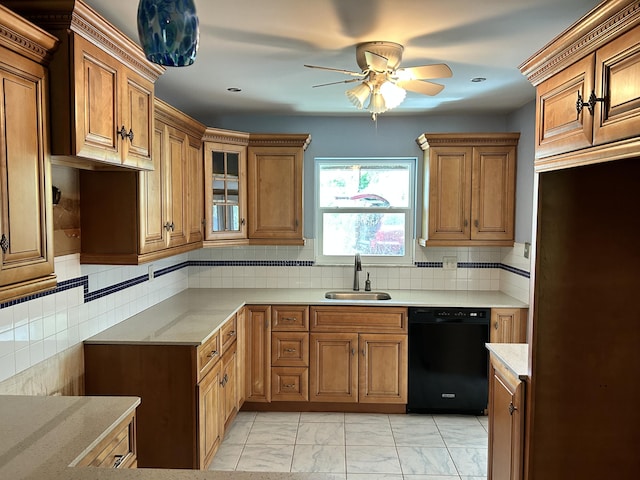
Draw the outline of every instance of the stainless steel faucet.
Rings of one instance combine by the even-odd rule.
[[[360,255],[361,254],[357,253],[355,254],[354,273],[354,279],[353,290],[355,291],[359,291],[359,276],[358,272],[362,271],[362,267]]]

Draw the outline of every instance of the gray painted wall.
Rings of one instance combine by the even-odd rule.
[[[305,153],[304,179],[305,237],[314,238],[315,223],[314,206],[314,157],[371,157],[375,156],[414,157],[419,159],[418,178],[422,178],[422,151],[416,143],[417,137],[425,132],[493,132],[522,131],[521,142],[528,143],[523,137],[529,128],[527,121],[529,113],[525,111],[520,116],[519,111],[511,115],[486,115],[416,116],[380,115],[377,122],[373,122],[368,114],[363,112],[358,116],[343,116],[339,117],[321,116],[215,116],[205,121],[208,126],[257,133],[311,133],[312,142]],[[528,229],[516,227],[516,241],[530,241],[532,176],[530,180],[527,175],[522,181],[531,183],[521,187],[525,199],[520,200],[520,185],[517,186],[516,213],[517,224],[529,225]],[[422,194],[422,184],[418,182],[418,199]],[[518,176],[527,169],[518,165]],[[525,158],[534,158],[525,150],[523,154]],[[532,127],[534,119],[532,114],[530,122]],[[533,132],[526,133],[533,138]],[[420,224],[415,230],[420,232]]]

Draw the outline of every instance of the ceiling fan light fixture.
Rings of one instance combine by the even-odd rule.
[[[353,88],[348,90],[345,92],[347,97],[351,102],[351,103],[359,109],[362,109],[367,99],[371,93],[371,87],[369,83],[365,81]]]
[[[395,108],[401,104],[404,100],[406,96],[406,91],[394,83],[390,81],[385,81],[379,88],[380,94],[384,99],[385,105],[388,110]]]
[[[383,112],[387,111],[387,107],[383,95],[378,91],[373,90],[371,97],[367,110],[373,114],[376,115]]]
[[[195,61],[199,42],[199,21],[196,11],[194,0],[140,0],[137,13],[137,23],[139,38],[146,57],[149,61],[166,66],[189,66]]]

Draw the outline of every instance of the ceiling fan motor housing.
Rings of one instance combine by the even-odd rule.
[[[384,57],[388,60],[387,65],[389,69],[393,71],[397,69],[401,63],[404,47],[397,43],[385,41],[374,41],[372,42],[364,42],[356,45],[356,61],[362,71],[368,69],[365,53],[367,51],[378,55]]]

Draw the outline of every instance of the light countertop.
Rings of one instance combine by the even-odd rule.
[[[56,397],[34,396],[0,396],[0,477],[15,480],[183,480],[322,480],[329,477],[320,473],[221,472],[165,469],[116,469],[85,467],[70,467],[76,460],[95,446],[111,428],[120,423],[140,403],[137,397]],[[503,307],[527,308],[526,304],[500,292],[492,291],[389,291],[393,299],[384,301],[357,301],[329,300],[324,298],[325,290],[301,289],[188,289],[120,323],[89,339],[87,343],[135,343],[200,345],[242,306],[249,304],[267,304],[413,306]],[[507,356],[507,352],[489,343],[488,348],[497,355]],[[512,361],[516,369],[522,368]]]
[[[528,377],[528,344],[518,343],[487,343],[486,346],[490,353],[506,366],[515,376],[521,380],[526,380]]]
[[[224,472],[160,469],[121,469],[86,467],[69,467],[80,457],[87,453],[101,441],[109,431],[127,417],[141,401],[135,397],[73,397],[51,396],[0,396],[0,479],[15,480],[254,480],[321,480],[328,478],[322,474],[241,472]]]
[[[250,304],[332,305],[385,306],[411,306],[524,308],[528,305],[498,291],[438,291],[416,290],[388,290],[392,300],[374,301],[329,300],[324,297],[326,290],[312,289],[189,289],[179,293],[108,329],[88,339],[84,343],[134,343],[200,345],[243,305]]]

